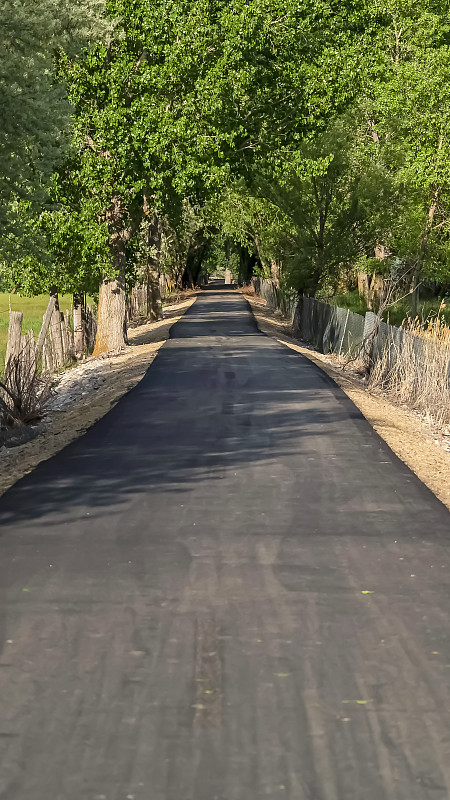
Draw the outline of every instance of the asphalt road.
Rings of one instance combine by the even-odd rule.
[[[450,514],[382,442],[339,388],[313,364],[258,332],[245,299],[233,293],[204,292],[176,327],[142,382],[85,435],[21,481],[0,500],[0,800],[443,800],[450,797]]]

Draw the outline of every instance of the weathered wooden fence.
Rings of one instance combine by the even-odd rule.
[[[64,314],[59,310],[57,296],[51,296],[44,315],[40,331],[36,340],[32,328],[25,335],[22,331],[23,313],[16,311],[10,311],[7,347],[5,361],[5,371],[11,359],[18,362],[28,369],[33,365],[37,366],[41,362],[42,370],[53,373],[76,358],[91,350],[94,346],[96,331],[96,321],[92,309],[88,306],[82,306],[79,321],[68,309]],[[81,328],[81,336],[77,335],[77,323]]]
[[[14,359],[23,365],[30,364],[40,365],[44,372],[52,373],[60,369],[65,365],[89,352],[94,348],[97,328],[96,318],[91,307],[85,303],[85,295],[74,295],[73,310],[62,313],[59,308],[57,295],[51,295],[37,339],[31,329],[25,335],[22,331],[23,313],[16,311],[10,311],[8,338],[5,362],[5,369],[9,360]],[[137,284],[126,298],[127,322],[138,322],[150,316],[148,288],[146,284]],[[159,281],[160,294],[163,299],[174,290],[174,285],[167,276],[161,275]]]
[[[148,316],[148,290],[146,284],[138,284],[132,288],[131,294],[127,296],[126,304],[127,306],[127,317],[128,321],[134,321]]]
[[[131,294],[128,294],[126,299],[127,321],[135,323],[151,317],[151,293],[146,283],[138,284],[132,288]],[[168,276],[160,273],[159,280],[159,290],[161,299],[165,299],[171,293],[176,292],[176,283]]]

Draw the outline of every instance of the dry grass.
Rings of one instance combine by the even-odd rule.
[[[43,417],[45,403],[49,399],[51,390],[51,382],[48,375],[38,373],[36,362],[31,352],[28,348],[15,357],[10,357],[0,378],[0,431],[10,428],[14,428],[39,421]]]
[[[369,386],[376,388],[381,388],[398,401],[421,413],[440,426],[447,426],[450,422],[450,328],[438,317],[423,324],[419,319],[405,321],[402,329],[403,333],[400,344],[390,341],[386,343],[380,355],[373,363],[369,378]]]

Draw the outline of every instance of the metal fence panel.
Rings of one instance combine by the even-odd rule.
[[[360,349],[364,334],[364,320],[362,316],[348,310],[333,306],[313,298],[305,296],[301,298],[295,318],[295,332],[299,337],[313,344],[322,353],[334,352],[340,354],[348,354],[355,355]]]

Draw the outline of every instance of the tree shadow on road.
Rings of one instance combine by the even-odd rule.
[[[417,528],[434,518],[436,531],[444,522],[443,508],[375,433],[344,393],[313,364],[259,333],[241,297],[228,295],[226,312],[218,293],[210,293],[202,303],[197,302],[174,327],[173,333],[142,381],[88,432],[16,484],[0,500],[0,523],[6,529],[23,525],[76,532],[82,528],[93,532],[117,523],[119,517],[124,531],[137,519],[136,525],[177,525],[186,505],[201,524],[202,510],[213,504],[217,514],[229,518],[233,507],[241,513],[239,523],[245,527],[266,516],[271,525],[292,526],[295,513],[306,531],[361,532],[361,526],[378,535],[402,526]],[[404,518],[405,501],[410,513]],[[236,325],[241,335],[233,334]]]

